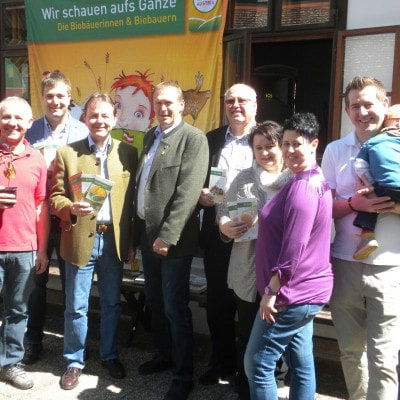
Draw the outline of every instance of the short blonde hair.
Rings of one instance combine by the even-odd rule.
[[[183,100],[184,102],[184,97],[183,92],[181,88],[178,84],[177,82],[170,80],[166,81],[164,81],[157,84],[154,88],[152,96],[154,97],[155,93],[165,88],[169,88],[171,87],[176,89],[178,101],[182,102]]]

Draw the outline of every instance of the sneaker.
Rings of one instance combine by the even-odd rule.
[[[2,376],[4,380],[12,385],[17,388],[24,390],[32,388],[34,384],[33,380],[29,379],[21,363],[15,363],[17,364],[12,364],[4,367],[2,372]]]
[[[379,245],[374,236],[366,237],[362,236],[361,242],[358,248],[354,254],[353,253],[353,258],[356,260],[361,260],[365,259],[376,250],[379,246]]]
[[[25,352],[23,360],[24,365],[31,365],[37,362],[38,361],[43,350],[43,347],[41,343],[27,343],[25,346]]]

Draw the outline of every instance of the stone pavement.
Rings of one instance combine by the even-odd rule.
[[[161,400],[168,389],[171,377],[169,372],[157,374],[150,376],[139,376],[137,370],[138,365],[152,357],[152,349],[150,335],[140,327],[135,337],[133,346],[129,348],[121,346],[120,357],[127,370],[127,377],[122,380],[113,380],[101,366],[98,354],[99,323],[97,315],[92,315],[90,319],[88,346],[90,355],[78,386],[70,391],[65,391],[59,388],[59,379],[65,367],[62,357],[62,318],[59,311],[52,312],[47,322],[46,336],[44,342],[45,352],[41,360],[35,364],[25,367],[34,380],[35,385],[32,389],[25,391],[18,390],[3,382],[0,382],[0,400],[7,400],[106,400],[122,399],[139,400]],[[317,400],[337,400],[346,398],[343,379],[339,363],[335,361],[317,360]],[[227,383],[206,387],[196,385],[189,400],[236,400],[237,396],[231,384]],[[209,339],[203,335],[195,335],[195,378],[199,376],[206,370],[209,353]],[[123,338],[127,330],[127,319],[123,318],[120,329],[120,337]]]

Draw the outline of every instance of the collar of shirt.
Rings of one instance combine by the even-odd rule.
[[[0,144],[0,153],[4,156],[10,156],[14,157],[14,161],[15,160],[28,156],[28,157],[33,153],[31,152],[36,151],[30,145],[26,139],[24,137],[23,142],[24,146],[25,144],[25,148],[21,153],[17,154],[12,153],[8,148],[6,144]]]
[[[68,113],[65,123],[61,125],[54,130],[53,129],[51,125],[47,119],[46,116],[44,117],[45,125],[45,137],[52,137],[59,145],[63,145],[67,144],[68,138],[68,128],[70,119]]]
[[[162,134],[162,138],[165,137],[166,137],[182,122],[182,118],[181,118],[170,127],[164,130],[162,130],[160,125],[157,126],[154,132],[154,133],[157,139],[159,135]]]
[[[353,131],[351,132],[343,138],[343,143],[344,143],[349,146],[355,146],[359,148],[362,146],[357,137],[355,131]]]
[[[99,148],[97,144],[94,141],[90,134],[88,136],[88,141],[89,147],[96,156],[97,157],[102,158],[106,158],[109,151],[109,149],[111,145],[111,136],[109,135],[103,148]]]
[[[247,145],[249,134],[250,136],[250,132],[244,134],[240,136],[237,136],[233,135],[232,130],[230,126],[228,126],[228,127],[225,134],[225,142],[228,143],[232,142],[233,141],[245,141]]]

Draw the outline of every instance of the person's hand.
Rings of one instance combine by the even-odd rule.
[[[268,323],[274,323],[275,319],[274,315],[278,312],[275,306],[276,299],[276,295],[270,295],[264,294],[261,300],[260,305],[260,318]]]
[[[70,210],[71,214],[76,215],[74,216],[80,217],[92,214],[94,211],[91,205],[87,202],[75,202],[70,206]]]
[[[42,251],[38,251],[36,256],[35,265],[35,272],[36,274],[40,274],[44,272],[48,266],[49,262],[47,255],[47,253]]]
[[[215,203],[213,199],[213,195],[212,194],[208,188],[203,188],[201,191],[201,193],[199,199],[199,204],[205,207],[210,207],[215,205]]]
[[[153,251],[157,254],[161,255],[162,256],[167,256],[170,246],[170,244],[168,244],[158,237],[154,242],[153,245]]]
[[[238,222],[230,221],[228,221],[220,225],[220,230],[222,234],[231,239],[239,238],[240,237],[245,233],[246,233],[249,228],[248,224],[245,223],[240,221]]]
[[[376,196],[374,192],[373,187],[364,187],[366,188],[358,189],[352,197],[351,204],[352,208],[357,211],[361,211],[373,213],[393,212],[395,204],[388,196],[384,196],[380,197]]]
[[[16,195],[12,193],[5,193],[1,191],[3,189],[5,189],[5,187],[0,185],[0,206],[1,209],[5,209],[13,207],[16,203],[17,201],[16,199]]]

